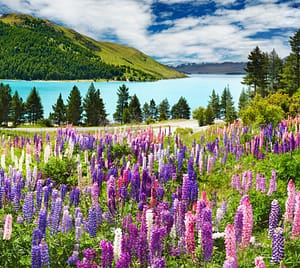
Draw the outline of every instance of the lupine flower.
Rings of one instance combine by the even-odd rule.
[[[269,189],[267,194],[270,196],[277,190],[276,177],[276,171],[274,170],[272,170],[272,175],[270,180]]]
[[[37,228],[33,230],[32,239],[32,246],[38,246],[40,243],[42,239],[42,234],[40,230],[40,229]]]
[[[41,250],[40,246],[38,245],[34,245],[36,246],[32,246],[31,253],[31,259],[32,257],[31,265],[32,263],[31,267],[34,268],[40,268],[42,267]]]
[[[236,237],[235,233],[234,228],[231,224],[228,224],[225,229],[225,243],[226,255],[226,259],[228,259],[230,257],[234,259],[235,266],[232,266],[237,268],[238,267],[237,262],[237,254],[236,241]]]
[[[103,240],[100,242],[100,246],[102,250],[101,258],[102,268],[110,268],[112,267],[113,255],[113,247],[111,243],[111,242]]]
[[[195,217],[192,213],[191,211],[188,211],[185,216],[185,242],[187,250],[187,253],[193,255],[194,257],[195,253],[195,244],[194,231]]]
[[[12,231],[12,216],[13,215],[9,214],[5,217],[4,229],[3,234],[3,240],[10,240]]]
[[[153,213],[152,209],[147,209],[146,212],[146,219],[147,233],[148,242],[149,240],[150,242],[150,238],[151,230],[153,226],[153,221],[154,221],[153,217]]]
[[[164,258],[155,258],[153,262],[152,268],[165,268],[165,262]]]
[[[121,244],[122,234],[122,230],[120,228],[116,228],[114,232],[115,236],[114,237],[113,249],[114,255],[115,262],[116,261],[120,258],[121,254]]]
[[[88,214],[88,218],[87,227],[90,237],[96,237],[97,231],[97,226],[96,211],[94,207],[93,206],[89,208]]]
[[[288,196],[285,205],[285,213],[284,218],[285,222],[289,222],[292,223],[293,221],[294,212],[295,204],[295,185],[293,181],[291,179],[288,183],[288,187],[287,188],[288,192]]]
[[[249,198],[248,198],[244,200],[242,205],[243,213],[243,220],[242,235],[241,248],[245,248],[249,246],[250,241],[252,232],[253,224],[253,212],[251,204]]]
[[[33,194],[32,192],[28,192],[25,197],[25,198],[22,210],[23,212],[24,218],[27,223],[31,222],[32,217],[34,212],[34,199]]]
[[[202,211],[206,206],[206,205],[205,201],[201,199],[197,201],[196,210],[196,230],[201,230],[202,220]]]
[[[127,252],[123,252],[125,253],[122,253],[116,264],[116,268],[128,268],[130,264],[130,256]]]
[[[87,248],[83,250],[83,255],[87,260],[88,262],[92,262],[96,257],[96,253],[94,249],[92,248]]]
[[[284,242],[283,229],[279,227],[274,230],[272,241],[272,254],[271,263],[279,264],[284,257]]]
[[[162,240],[163,238],[166,234],[166,228],[164,227],[159,227],[156,225],[155,224],[151,231],[150,241],[149,246],[150,244],[149,250],[150,248],[150,259],[153,264],[154,257],[161,257],[162,253],[162,248],[163,250],[162,244]]]
[[[147,267],[148,261],[148,250],[149,252],[148,244],[147,231],[147,227],[144,219],[143,218],[139,234],[138,241],[138,249],[137,251],[138,259],[140,263],[141,267]]]
[[[271,204],[271,206],[269,218],[269,224],[268,235],[271,239],[273,235],[273,233],[275,228],[277,228],[280,220],[280,209],[279,202],[275,199],[274,199]]]
[[[58,231],[60,220],[60,216],[62,208],[62,203],[60,197],[56,198],[53,208],[53,212],[52,215],[50,215],[51,220],[50,233],[53,234],[57,233]]]
[[[40,244],[41,256],[41,262],[43,267],[46,266],[50,266],[49,254],[48,250],[48,246],[45,240],[42,240]]]
[[[256,257],[255,260],[255,268],[265,268],[266,267],[264,262],[263,257],[259,256],[260,257]]]
[[[43,192],[42,180],[38,179],[40,180],[37,180],[36,187],[36,211],[39,211],[41,207],[42,201],[42,190]]]
[[[292,228],[292,237],[294,238],[298,238],[300,235],[300,190],[297,194],[296,192],[296,201],[294,214],[294,218]]]
[[[202,237],[202,258],[203,262],[209,262],[211,259],[213,251],[213,247],[212,230],[212,226],[211,222],[207,221],[204,221],[202,225],[201,235]]]
[[[236,260],[232,257],[227,257],[222,267],[223,268],[235,268],[237,267]]]

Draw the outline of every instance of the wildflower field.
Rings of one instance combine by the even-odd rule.
[[[54,134],[39,133],[31,134],[2,131],[0,145],[1,162],[0,179],[0,253],[0,267],[103,267],[154,267],[288,267],[300,267],[300,118],[289,118],[276,126],[268,125],[255,129],[236,123],[228,126],[220,125],[210,127],[204,132],[189,134],[172,133],[168,127],[156,130],[152,128],[138,129],[121,128],[109,133],[99,131],[87,133],[71,127],[61,128]]]

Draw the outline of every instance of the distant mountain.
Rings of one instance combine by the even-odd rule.
[[[182,77],[186,76],[178,71],[161,64],[143,53],[133,48],[107,42],[98,42],[73,30],[53,23],[47,20],[44,20],[27,15],[13,14],[8,14],[4,15],[0,15],[0,79],[48,80],[67,80],[88,79],[125,80],[144,81]]]
[[[188,74],[246,74],[245,70],[246,64],[245,62],[224,62],[222,63],[202,63],[198,64],[194,63],[186,64],[179,65],[174,68],[175,70]]]

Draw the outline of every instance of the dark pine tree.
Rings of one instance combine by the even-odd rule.
[[[140,102],[135,93],[130,99],[130,101],[128,109],[130,114],[130,118],[132,122],[134,122],[138,123],[142,122],[142,112]]]
[[[5,85],[1,83],[0,86],[0,124],[7,124],[9,119],[10,108],[11,96],[11,89],[9,85]]]
[[[164,100],[162,100],[158,107],[159,121],[168,120],[170,117],[170,106],[168,101],[166,97]]]
[[[116,110],[114,114],[113,115],[114,120],[122,124],[126,122],[123,122],[123,113],[125,108],[128,108],[129,100],[129,88],[126,87],[124,83],[122,86],[120,86],[117,93],[118,97]]]
[[[39,94],[35,87],[33,87],[26,101],[25,105],[26,109],[26,113],[27,119],[29,123],[35,124],[38,120],[43,118],[43,112],[44,114],[43,108]]]
[[[15,91],[11,101],[11,106],[10,119],[13,123],[14,126],[16,126],[20,124],[24,118],[25,109],[25,105],[22,98],[19,96],[18,91]]]
[[[156,121],[158,117],[158,109],[154,100],[155,99],[151,99],[150,101],[149,108],[150,116],[148,116],[152,119]]]
[[[172,119],[189,119],[190,117],[190,108],[185,98],[184,97],[180,97],[180,98],[176,104],[172,106],[171,113]]]
[[[208,102],[212,109],[214,113],[214,118],[220,118],[220,99],[218,93],[217,95],[215,91],[214,88],[210,97],[209,102]]]
[[[86,95],[86,96],[83,101],[83,107],[85,114],[85,123],[90,126],[94,126],[105,125],[107,124],[107,120],[106,118],[107,116],[102,98],[100,96],[100,90],[98,89],[96,90],[93,83],[91,83],[91,84]]]
[[[50,118],[51,119],[53,120],[55,124],[60,125],[66,121],[66,107],[63,100],[61,93],[60,93],[58,98],[56,104],[52,105],[53,113],[51,113]]]
[[[149,119],[150,117],[150,107],[148,103],[146,101],[143,106],[142,111],[143,121],[146,122],[148,118]]]
[[[75,125],[79,125],[81,121],[82,117],[83,108],[82,107],[82,100],[80,92],[76,85],[74,86],[71,91],[68,97],[67,101],[66,114],[66,118],[67,122],[72,124]]]

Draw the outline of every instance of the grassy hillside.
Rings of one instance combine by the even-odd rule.
[[[71,29],[54,24],[46,20],[39,19],[26,15],[9,14],[0,17],[0,33],[1,37],[0,41],[1,45],[0,56],[0,78],[30,79],[102,79],[135,80],[140,81],[183,77],[183,74],[159,63],[150,57],[135,49],[108,42],[98,42]]]

